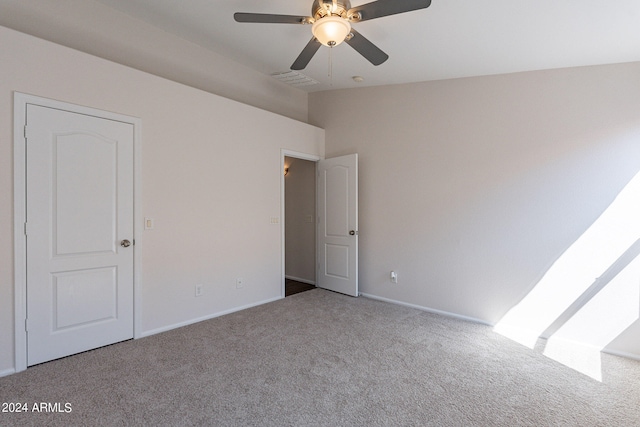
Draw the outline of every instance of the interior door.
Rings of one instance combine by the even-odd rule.
[[[27,364],[32,365],[127,339],[133,338],[133,125],[116,121],[34,105],[27,105],[27,225]]]
[[[358,171],[357,167],[358,159],[357,154],[322,160],[317,163],[318,173],[317,187],[318,207],[317,257],[318,261],[317,286],[326,289],[358,297]]]

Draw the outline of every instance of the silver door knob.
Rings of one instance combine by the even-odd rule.
[[[122,240],[120,244],[121,246],[127,248],[125,247],[129,247],[131,244],[131,242],[130,241],[125,239],[126,240]]]

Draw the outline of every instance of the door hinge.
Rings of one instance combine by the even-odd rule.
[[[28,332],[28,320],[29,319],[25,318],[25,332]]]
[[[24,137],[26,141],[27,138],[27,125],[25,125],[24,128]]]
[[[27,222],[25,222],[24,225],[24,234],[26,237],[27,233]]]

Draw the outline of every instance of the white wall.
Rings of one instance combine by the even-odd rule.
[[[324,133],[321,129],[39,39],[0,26],[0,177],[0,349],[0,373],[7,373],[14,367],[13,198],[13,90],[137,117],[142,120],[142,215],[155,218],[155,230],[144,232],[138,247],[142,252],[142,331],[146,333],[281,296],[281,226],[270,224],[270,217],[280,217],[281,148],[318,156],[324,156]],[[198,283],[204,284],[204,295],[195,299],[193,286]],[[235,290],[235,277],[244,278],[244,288]]]
[[[527,294],[557,258],[592,224],[629,180],[640,170],[640,63],[556,70],[316,93],[310,94],[309,111],[310,122],[326,129],[326,158],[358,152],[360,161],[360,284],[362,292],[495,323]],[[616,340],[617,350],[640,353],[640,322]],[[393,286],[388,278],[390,269],[399,272],[399,283]]]
[[[307,121],[308,98],[306,92],[284,84],[267,75],[258,72],[188,41],[92,0],[58,0],[52,1],[30,0],[2,0],[0,4],[0,25],[91,54],[213,93],[302,121]]]
[[[300,279],[307,283],[315,283],[315,270],[316,252],[315,248],[316,214],[316,180],[315,176],[316,162],[290,157],[285,157],[285,166],[289,166],[289,172],[285,178],[285,274],[287,278]]]

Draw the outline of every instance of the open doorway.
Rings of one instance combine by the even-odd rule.
[[[284,252],[285,276],[285,297],[301,292],[314,289],[316,284],[316,213],[316,162],[294,157],[284,156],[284,220],[285,248]]]
[[[281,223],[282,296],[286,296],[286,283],[287,279],[356,297],[360,295],[358,287],[358,153],[350,154],[323,160],[316,156],[282,149],[281,166],[287,175],[281,174],[281,215],[284,219]],[[307,180],[295,180],[296,170],[307,165]],[[306,202],[295,202],[295,196],[302,194],[307,195]],[[296,227],[306,230],[306,234],[300,232]]]

